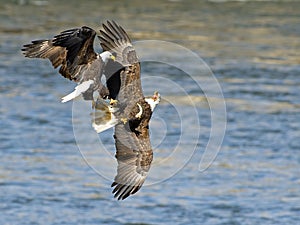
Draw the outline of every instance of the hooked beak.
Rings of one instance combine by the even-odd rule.
[[[158,91],[155,91],[153,96],[152,97],[153,100],[155,101],[160,98],[160,93],[159,95]]]
[[[114,61],[116,60],[116,57],[113,55],[112,54],[110,58]]]

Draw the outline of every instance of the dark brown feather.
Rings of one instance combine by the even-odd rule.
[[[100,34],[99,38],[100,40],[100,44],[104,51],[109,51],[116,54],[116,61],[124,66],[124,67],[139,62],[135,49],[133,47],[129,37],[122,27],[117,24],[113,21],[112,22],[108,21],[107,20],[107,24],[103,24],[103,29],[105,30],[100,30]]]
[[[23,52],[26,57],[35,58],[48,58],[51,62],[54,68],[61,66],[59,71],[64,77],[77,82],[81,82],[92,78],[87,75],[93,76],[96,74],[85,73],[91,63],[92,64],[97,59],[97,55],[94,50],[93,45],[94,40],[96,33],[93,29],[83,26],[85,27],[67,30],[62,32],[58,35],[54,36],[54,39],[32,41],[31,44],[24,45]],[[99,59],[99,64],[102,64],[102,63]],[[99,65],[99,69],[103,66]]]
[[[117,63],[124,67],[113,73],[114,78],[114,82],[108,84],[108,88],[118,90],[117,97],[119,110],[116,114],[119,119],[126,119],[128,122],[116,125],[115,132],[116,157],[118,162],[117,174],[112,184],[114,196],[117,200],[122,200],[135,193],[141,188],[147,176],[153,158],[153,154],[150,142],[148,126],[152,113],[150,106],[145,100],[142,90],[140,75],[140,64],[134,48],[127,34],[124,29],[113,21],[107,21],[100,33],[99,39],[103,50],[112,52],[116,57]],[[140,118],[136,117],[140,110],[138,103],[142,108],[143,112]],[[115,89],[118,84],[119,88]]]
[[[144,182],[147,176],[148,172],[150,168],[153,157],[153,153],[151,147],[149,139],[149,135],[148,131],[144,132],[143,135],[138,136],[133,132],[129,131],[125,128],[128,124],[120,124],[115,127],[116,142],[116,146],[117,150],[116,156],[118,164],[117,174],[112,185],[113,189],[114,197],[122,200],[135,193],[140,189]]]
[[[116,58],[116,62],[105,68],[105,70],[110,97],[118,100],[117,106],[118,110],[114,115],[120,120],[124,119],[128,122],[116,124],[114,136],[116,149],[116,156],[118,163],[117,174],[112,184],[114,196],[119,199],[124,199],[138,191],[144,183],[152,163],[153,155],[149,137],[149,123],[152,113],[150,106],[145,100],[142,90],[140,75],[140,64],[135,50],[127,34],[123,28],[113,21],[107,21],[107,24],[103,24],[103,30],[101,30],[99,38],[104,51],[110,51]],[[26,57],[35,58],[48,58],[55,68],[60,67],[59,71],[64,77],[77,82],[81,82],[92,79],[98,79],[94,88],[102,89],[103,87],[99,79],[103,71],[103,63],[94,51],[93,46],[95,31],[87,27],[72,29],[64,31],[54,37],[53,39],[32,41],[32,43],[24,46],[23,50]],[[88,96],[83,95],[86,99],[93,95],[93,89],[85,92]],[[140,117],[136,116],[140,111],[140,107],[143,109]]]

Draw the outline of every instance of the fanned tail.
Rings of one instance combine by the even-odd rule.
[[[95,110],[92,114],[91,112],[92,120],[92,125],[96,132],[99,133],[104,131],[115,126],[118,122],[118,120],[114,114],[117,110],[118,109],[114,107],[102,99],[98,99],[95,105]]]

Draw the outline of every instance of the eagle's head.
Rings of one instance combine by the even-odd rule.
[[[160,101],[160,95],[156,90],[153,95],[150,97],[146,97],[145,100],[150,106],[151,107],[151,111],[153,112],[156,106]]]
[[[113,59],[111,60],[115,61],[115,57],[112,53],[108,51],[105,51],[101,53],[100,56],[102,59],[102,60],[104,63],[105,65],[107,63],[109,59]]]

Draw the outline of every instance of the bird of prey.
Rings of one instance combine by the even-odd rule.
[[[107,64],[110,59],[114,60],[115,58],[110,52],[105,51],[99,54],[94,51],[93,44],[96,33],[93,29],[83,26],[84,27],[67,30],[62,32],[58,35],[54,36],[54,38],[46,40],[38,40],[34,41],[30,44],[24,45],[23,51],[25,56],[31,58],[48,58],[51,62],[54,68],[60,67],[59,72],[64,77],[79,83],[73,92],[62,98],[62,102],[66,102],[71,100],[82,94],[83,94],[84,99],[92,100],[94,92],[98,91],[100,96],[104,96],[107,95],[107,89],[102,84],[100,80],[105,64]]]
[[[99,133],[110,128],[115,127],[114,135],[116,150],[116,158],[118,162],[117,174],[112,184],[114,197],[121,201],[131,195],[135,194],[141,187],[145,181],[151,165],[153,157],[153,153],[150,142],[149,131],[149,123],[154,109],[160,101],[160,95],[156,90],[151,97],[145,97],[142,90],[140,72],[140,63],[135,50],[130,39],[124,29],[114,21],[108,21],[101,26],[103,26],[98,37],[103,51],[101,54],[95,53],[93,47],[93,43],[96,32],[90,28],[85,27],[64,31],[50,40],[42,40],[34,41],[30,44],[24,46],[23,50],[26,57],[37,58],[48,58],[52,63],[55,68],[61,66],[59,72],[65,77],[80,83],[76,86],[75,91],[63,98],[63,102],[68,101],[80,95],[86,100],[92,100],[92,125],[98,134]],[[102,81],[105,76],[105,82]]]

